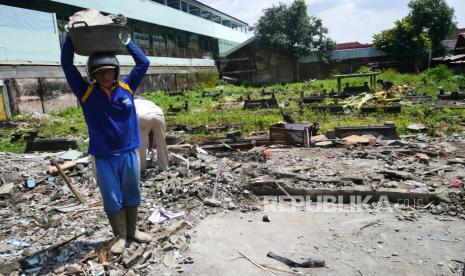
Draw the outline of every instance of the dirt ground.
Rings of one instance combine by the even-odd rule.
[[[400,221],[398,212],[318,212],[299,211],[263,212],[244,214],[230,213],[211,216],[202,221],[195,229],[189,254],[196,262],[184,268],[184,274],[189,275],[267,275],[264,271],[243,257],[239,253],[243,254],[255,262],[265,266],[275,275],[291,275],[282,271],[293,272],[297,275],[379,275],[461,275],[465,248],[465,225],[462,220],[437,217],[428,213],[423,213],[414,221]],[[325,261],[326,266],[322,268],[292,268],[266,256],[269,251],[296,261],[301,261],[308,258],[321,259]],[[262,221],[263,214],[268,214],[271,222]],[[371,223],[377,223],[364,228]]]

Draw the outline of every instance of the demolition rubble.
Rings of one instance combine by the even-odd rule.
[[[206,151],[197,146],[185,145],[170,146],[171,165],[167,171],[160,172],[155,164],[142,175],[142,199],[140,229],[151,233],[154,237],[151,243],[145,245],[134,243],[119,258],[108,253],[112,240],[111,230],[106,220],[98,188],[93,178],[89,157],[76,151],[20,154],[1,153],[0,217],[1,221],[0,242],[0,274],[9,275],[30,274],[135,275],[160,274],[174,272],[181,273],[199,260],[190,256],[190,244],[199,222],[214,214],[230,213],[263,215],[263,222],[273,223],[273,215],[264,211],[264,199],[279,200],[278,196],[301,198],[317,201],[318,197],[339,198],[345,202],[358,195],[369,196],[362,208],[368,211],[379,208],[380,198],[393,208],[399,223],[408,223],[428,214],[440,219],[464,221],[465,217],[465,195],[464,188],[465,162],[463,133],[435,139],[421,133],[390,140],[379,137],[358,135],[329,139],[324,136],[315,136],[308,149],[279,144],[255,147],[250,150]],[[65,174],[61,175],[49,159],[58,160]],[[275,259],[290,263],[295,262],[270,252]],[[84,198],[83,204],[76,197],[75,190]],[[457,266],[454,272],[459,272],[461,268]],[[70,180],[68,185],[63,175]],[[327,261],[323,266],[332,266]]]

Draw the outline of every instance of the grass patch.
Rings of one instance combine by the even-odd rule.
[[[284,112],[292,116],[300,123],[309,123],[318,122],[323,133],[337,126],[381,124],[388,120],[395,123],[400,134],[408,133],[407,126],[412,123],[423,123],[427,125],[429,134],[434,134],[437,128],[441,128],[445,132],[462,131],[460,124],[465,122],[465,109],[445,109],[431,104],[410,106],[404,106],[402,112],[398,114],[386,114],[382,112],[371,114],[360,114],[356,112],[350,114],[334,115],[316,112],[309,109],[300,110],[297,103],[300,98],[301,90],[307,95],[321,93],[324,88],[326,91],[337,90],[337,84],[335,79],[313,81],[263,87],[251,87],[227,85],[206,88],[200,87],[193,91],[188,91],[182,96],[171,97],[160,91],[141,95],[161,106],[166,113],[170,105],[174,107],[181,107],[187,100],[189,104],[189,110],[173,116],[166,114],[167,125],[184,125],[189,127],[229,125],[235,130],[241,130],[245,136],[255,132],[268,130],[271,125],[283,119],[279,110],[242,110],[243,101],[248,94],[252,98],[263,98],[262,92],[276,91],[276,97],[279,103],[284,106]],[[24,139],[29,131],[33,130],[38,131],[39,137],[53,138],[58,137],[78,137],[82,141],[87,140],[87,130],[81,108],[69,108],[62,111],[38,118],[30,114],[16,116],[12,119],[18,126],[14,128],[0,128],[0,151],[15,152],[23,152],[26,143]],[[393,70],[382,71],[378,78],[393,82],[395,87],[402,86],[402,93],[414,92],[421,94],[426,94],[436,97],[439,89],[447,91],[454,91],[465,85],[465,77],[460,75],[454,76],[440,68],[419,75],[407,74],[400,74]],[[226,133],[196,133],[191,135],[183,134],[186,140],[192,142],[198,142],[209,137],[222,137]],[[346,80],[352,85],[363,85],[367,78],[353,78]],[[216,100],[201,96],[204,91],[221,94],[220,98]],[[23,137],[15,141],[10,140],[12,136]],[[205,75],[207,80],[214,77]],[[84,143],[81,150],[85,150],[86,145]]]

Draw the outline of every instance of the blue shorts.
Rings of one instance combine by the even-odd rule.
[[[108,157],[101,157],[95,156],[95,163],[97,176],[97,180],[104,204],[104,209],[107,214],[113,214],[124,208],[138,206],[141,204],[140,180],[140,166],[136,151],[131,151]]]

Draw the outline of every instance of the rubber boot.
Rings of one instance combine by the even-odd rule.
[[[149,234],[142,232],[137,229],[138,208],[139,207],[135,206],[134,207],[130,207],[126,208],[126,217],[127,233],[127,237],[141,243],[146,243],[150,242],[152,238]]]
[[[114,234],[117,239],[110,249],[110,251],[114,254],[122,254],[125,248],[127,235],[126,214],[126,209],[122,209],[116,213],[111,215],[107,214],[110,224]]]

